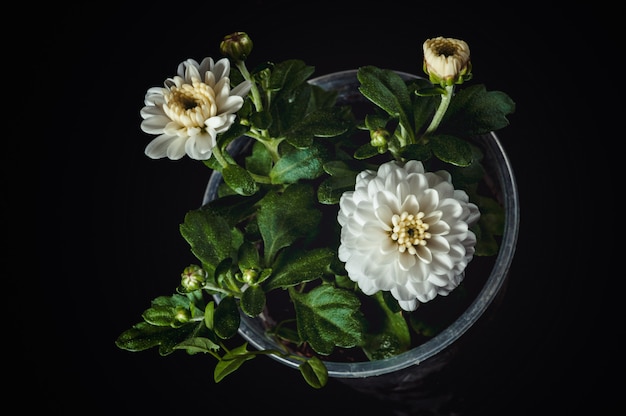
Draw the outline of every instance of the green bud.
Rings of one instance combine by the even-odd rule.
[[[253,44],[248,35],[244,32],[235,32],[224,37],[220,45],[220,49],[221,53],[237,62],[238,61],[245,61],[252,50]]]
[[[175,316],[175,320],[179,322],[184,323],[188,322],[190,318],[190,312],[186,309],[182,307],[177,307],[176,310]]]
[[[378,129],[370,131],[370,137],[371,139],[370,144],[378,149],[379,153],[384,153],[388,148],[388,142],[390,137],[390,133],[384,129],[380,128]]]
[[[186,291],[192,291],[200,289],[203,285],[206,280],[207,275],[205,270],[199,266],[195,265],[191,265],[186,267],[181,275],[181,284]]]
[[[258,277],[258,273],[256,270],[252,269],[246,269],[243,271],[242,278],[243,282],[250,284],[256,283]]]

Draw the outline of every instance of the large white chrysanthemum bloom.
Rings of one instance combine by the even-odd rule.
[[[144,120],[141,124],[141,129],[146,133],[159,135],[146,146],[145,154],[154,159],[166,157],[177,161],[186,154],[192,159],[201,160],[209,159],[216,144],[216,136],[230,128],[236,117],[235,113],[241,108],[252,85],[250,81],[244,81],[231,90],[230,79],[230,62],[226,57],[215,62],[207,56],[200,64],[191,58],[179,64],[176,77],[166,79],[163,87],[153,87],[148,90],[145,97],[145,104],[140,113]]]
[[[379,291],[390,291],[403,309],[410,311],[440,295],[447,295],[461,283],[466,267],[475,253],[476,235],[468,228],[480,218],[478,207],[470,201],[465,191],[453,189],[450,175],[447,171],[425,172],[422,162],[412,160],[405,164],[393,161],[381,165],[377,172],[366,170],[357,175],[355,191],[345,192],[340,199],[338,221],[341,226],[341,241],[338,253],[340,260],[344,262],[349,277],[367,295],[372,295]]]

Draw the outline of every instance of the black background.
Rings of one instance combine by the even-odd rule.
[[[453,5],[434,3],[396,5],[390,1],[346,7],[340,2],[316,2],[310,6],[288,1],[252,1],[136,5],[132,10],[107,3],[68,7],[56,6],[56,18],[39,40],[37,51],[45,50],[39,79],[55,85],[46,92],[56,100],[50,113],[56,121],[42,173],[42,194],[49,202],[41,221],[53,227],[43,238],[42,248],[56,260],[45,262],[37,329],[21,327],[23,333],[37,333],[37,343],[26,342],[30,360],[38,363],[27,381],[39,391],[37,402],[52,414],[252,414],[392,414],[389,405],[359,394],[331,379],[326,388],[316,391],[303,382],[298,373],[261,356],[218,384],[212,382],[213,359],[179,353],[165,358],[152,351],[129,353],[113,345],[118,335],[140,319],[140,315],[154,297],[172,293],[182,268],[194,259],[177,229],[187,210],[199,206],[210,171],[201,164],[187,158],[177,161],[147,159],[143,152],[151,137],[140,131],[140,112],[146,90],[173,75],[179,62],[189,58],[218,57],[221,37],[235,31],[247,31],[254,43],[250,63],[298,58],[316,67],[315,76],[369,64],[422,75],[422,41],[439,35],[464,39],[470,45],[475,83],[485,83],[489,89],[506,91],[517,103],[516,112],[509,117],[511,125],[498,133],[515,170],[521,201],[521,220],[518,244],[505,298],[493,330],[475,335],[483,338],[458,377],[468,388],[457,401],[458,414],[511,415],[573,410],[588,402],[591,388],[602,379],[602,365],[586,363],[590,319],[582,297],[586,239],[583,192],[589,185],[580,165],[581,124],[576,100],[580,68],[588,60],[587,24],[599,18],[591,11],[581,12],[564,18],[557,7]],[[611,402],[606,391],[594,392],[596,408],[603,409]]]

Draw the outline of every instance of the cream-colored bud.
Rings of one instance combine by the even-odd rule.
[[[423,45],[424,58],[423,65],[424,70],[433,84],[438,84],[442,86],[449,86],[455,84],[460,84],[471,78],[471,66],[469,45],[464,41],[452,38],[446,38],[442,36],[426,40]]]

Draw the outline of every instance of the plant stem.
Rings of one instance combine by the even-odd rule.
[[[425,132],[426,135],[435,131],[439,125],[448,107],[454,91],[454,85],[450,85],[445,87],[445,93],[441,95],[441,101],[433,118],[429,126]]]
[[[235,64],[240,71],[245,79],[251,82],[252,86],[251,88],[252,100],[257,111],[258,112],[263,110],[263,106],[260,94],[257,87],[256,83],[252,78],[246,66],[244,61],[239,61]]]
[[[222,167],[226,167],[228,164],[228,163],[224,157],[219,146],[215,146],[213,149],[213,154]]]

